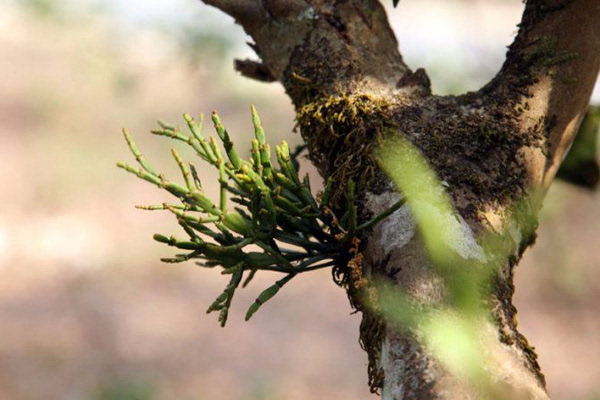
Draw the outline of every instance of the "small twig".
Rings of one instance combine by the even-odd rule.
[[[234,69],[244,76],[248,78],[263,82],[273,82],[277,80],[272,71],[264,64],[260,62],[246,59],[246,60],[234,59]]]

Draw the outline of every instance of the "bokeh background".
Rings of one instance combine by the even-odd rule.
[[[272,142],[300,143],[293,129],[293,110],[280,85],[255,83],[234,74],[231,58],[251,56],[242,30],[229,18],[195,0],[3,0],[0,11],[0,400],[220,400],[373,399],[366,386],[366,357],[357,344],[359,315],[352,315],[343,290],[333,284],[326,270],[300,277],[245,324],[242,317],[247,306],[274,277],[260,277],[237,296],[227,327],[221,330],[214,315],[205,315],[205,309],[224,287],[226,277],[190,264],[175,266],[160,264],[158,258],[171,255],[171,250],[151,240],[152,232],[175,233],[179,229],[168,214],[135,210],[132,205],[158,203],[166,199],[159,191],[114,167],[117,160],[132,161],[119,130],[128,127],[149,159],[169,174],[177,173],[167,149],[173,144],[148,134],[158,117],[178,123],[182,112],[207,113],[216,108],[240,144],[250,135],[249,104],[256,104]],[[556,182],[546,200],[538,242],[518,268],[516,297],[522,330],[537,348],[551,395],[558,400],[600,400],[600,197]],[[436,93],[457,93],[477,89],[498,71],[523,9],[521,0],[403,0],[398,8],[390,11],[404,57],[412,68],[425,67],[431,75]],[[302,168],[317,179],[309,165]]]

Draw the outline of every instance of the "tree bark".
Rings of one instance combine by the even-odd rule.
[[[506,62],[495,78],[478,92],[457,96],[433,96],[425,70],[411,71],[403,61],[382,5],[374,0],[202,0],[233,16],[251,37],[261,62],[237,62],[238,71],[254,79],[282,82],[296,109],[299,128],[309,147],[310,157],[324,178],[333,178],[338,189],[333,198],[341,202],[349,178],[357,182],[361,219],[389,208],[399,197],[390,180],[378,167],[374,150],[382,137],[391,134],[403,137],[417,147],[444,184],[458,214],[454,216],[466,234],[463,240],[450,245],[459,258],[467,261],[481,256],[482,250],[474,239],[484,234],[496,236],[506,256],[495,265],[493,288],[486,302],[491,318],[481,323],[479,335],[491,361],[488,367],[490,376],[510,399],[547,399],[544,379],[532,348],[517,330],[516,310],[512,303],[514,268],[522,253],[535,239],[536,218],[543,197],[571,143],[586,108],[600,65],[600,3],[596,0],[527,0],[519,32],[508,52]],[[444,304],[444,285],[426,252],[408,208],[404,207],[375,227],[361,239],[360,257],[335,274],[347,288],[352,305],[363,313],[361,343],[369,355],[369,383],[374,391],[382,388],[383,399],[479,399],[481,394],[445,369],[418,340],[418,332],[409,332],[385,320],[373,308],[374,280],[382,279],[395,284],[423,304]]]

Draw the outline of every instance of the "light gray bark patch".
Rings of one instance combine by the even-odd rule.
[[[301,12],[299,16],[298,15],[298,20],[315,20],[319,18],[319,16],[314,7],[309,7],[302,12]]]
[[[404,399],[404,388],[403,381],[406,364],[398,352],[404,350],[399,348],[397,349],[393,348],[388,337],[387,336],[382,345],[382,351],[381,366],[385,374],[385,378],[382,393],[382,400],[389,400]]]
[[[373,228],[373,234],[370,241],[371,245],[369,246],[373,256],[374,261],[378,262],[386,258],[392,250],[396,251],[400,249],[410,242],[414,236],[416,231],[416,225],[413,219],[409,208],[405,205],[395,212],[390,216],[382,221]],[[374,216],[388,209],[394,204],[402,198],[402,195],[394,191],[390,191],[379,195],[367,191],[366,198],[366,207]]]
[[[484,250],[478,243],[471,228],[461,216],[447,216],[447,218],[455,218],[456,224],[456,232],[452,232],[453,234],[445,236],[448,238],[448,245],[464,259],[474,259],[481,262],[487,262]]]
[[[392,249],[396,251],[407,245],[414,238],[416,231],[416,224],[407,205],[397,211],[374,227],[372,240],[374,244],[372,248],[375,261],[380,261],[389,255]],[[451,232],[447,232],[444,237],[447,246],[453,251],[465,259],[474,259],[481,262],[486,262],[486,257],[483,248],[478,244],[473,232],[462,216],[452,214],[446,215],[440,214],[439,218],[444,219]],[[402,195],[396,192],[388,192],[378,195],[368,192],[366,196],[366,208],[375,215],[384,211],[401,199]],[[431,213],[439,214],[441,211],[432,207]]]

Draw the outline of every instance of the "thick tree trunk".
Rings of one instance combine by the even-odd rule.
[[[404,64],[382,6],[375,0],[203,0],[233,16],[255,41],[254,47],[263,62],[237,61],[237,70],[255,79],[281,81],[294,104],[301,132],[309,146],[311,159],[324,177],[334,179],[339,189],[334,199],[343,199],[345,184],[352,178],[358,185],[362,219],[387,208],[400,197],[386,175],[379,169],[373,152],[382,137],[391,133],[407,139],[420,150],[445,186],[458,214],[446,216],[459,222],[464,236],[449,246],[464,261],[486,257],[474,238],[483,234],[496,235],[506,256],[495,265],[493,288],[486,302],[490,316],[477,330],[487,352],[489,375],[510,399],[546,399],[545,384],[533,350],[518,332],[513,302],[513,269],[522,253],[534,240],[537,214],[541,200],[573,138],[586,107],[600,66],[600,3],[596,0],[528,0],[518,35],[498,76],[480,91],[457,97],[432,96],[425,70],[412,71]],[[340,272],[353,306],[364,313],[360,340],[369,355],[369,381],[373,390],[382,389],[383,399],[477,399],[478,393],[444,368],[418,340],[419,332],[409,332],[385,320],[372,309],[373,280],[377,278],[392,282],[423,304],[443,304],[445,287],[424,249],[409,210],[405,207],[378,225],[361,242],[362,263],[355,261]]]

